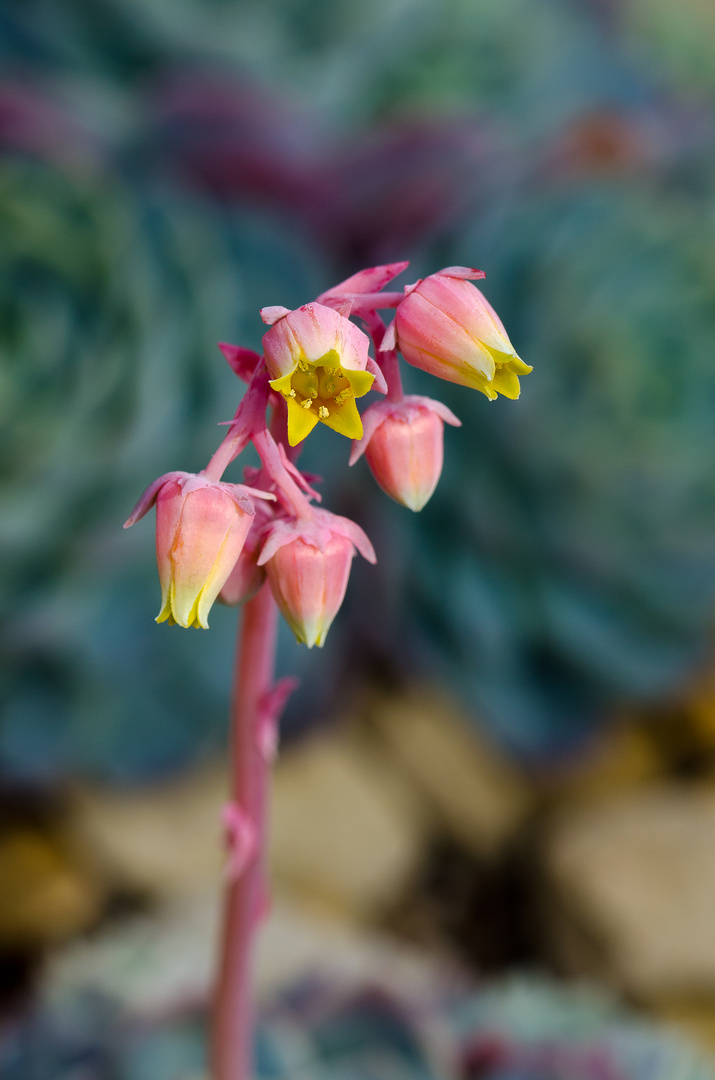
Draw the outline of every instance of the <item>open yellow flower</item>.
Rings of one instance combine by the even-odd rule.
[[[285,398],[288,411],[288,439],[291,446],[298,445],[320,422],[351,439],[360,439],[363,432],[362,423],[355,401],[371,389],[374,377],[366,368],[368,361],[368,338],[360,329],[336,311],[318,303],[311,303],[293,311],[264,309],[264,318],[272,319],[277,312],[276,324],[264,335],[263,344],[266,365],[273,378],[269,385]]]

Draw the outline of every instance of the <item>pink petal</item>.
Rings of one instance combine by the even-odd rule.
[[[261,359],[260,354],[252,350],[219,341],[218,347],[236,375],[245,382],[249,383],[257,365]]]
[[[374,382],[371,389],[382,394],[386,394],[388,390],[388,386],[382,371],[378,364],[372,357],[368,356],[366,370],[374,376]]]
[[[276,306],[268,306],[260,309],[260,315],[263,322],[267,325],[273,325],[291,312],[289,308],[278,305]]]
[[[377,563],[376,555],[373,547],[367,536],[364,532],[356,523],[349,519],[342,517],[337,517],[332,514],[334,525],[331,531],[334,533],[342,534],[352,542],[355,547],[366,560],[372,564]]]
[[[419,395],[408,395],[403,399],[406,403],[426,408],[435,413],[445,422],[453,426],[462,426],[462,423],[444,403]]]
[[[397,341],[395,324],[395,320],[393,319],[387,328],[380,347],[380,351],[389,351],[397,348]]]
[[[474,268],[455,266],[438,271],[438,273],[448,276],[458,278],[469,280],[475,280],[484,279],[486,276],[484,272]]]
[[[406,269],[410,265],[408,261],[382,265],[362,270],[329,290],[318,298],[318,302],[324,302],[324,298],[336,294],[354,293],[358,294],[378,291]]]
[[[189,475],[183,472],[172,472],[163,475],[153,481],[146,489],[141,496],[130,515],[124,524],[123,528],[129,528],[144,516],[154,504],[161,488],[165,483],[178,480]]]

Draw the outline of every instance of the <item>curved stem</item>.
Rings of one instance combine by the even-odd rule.
[[[250,823],[255,840],[242,871],[229,882],[226,896],[219,961],[220,965],[214,1005],[212,1044],[213,1077],[217,1080],[250,1080],[253,1075],[253,1041],[255,1012],[252,989],[252,958],[254,934],[265,903],[265,875],[266,799],[269,766],[261,738],[261,728],[273,684],[278,613],[269,586],[266,582],[257,595],[245,605],[237,652],[231,716],[231,800]]]
[[[269,378],[265,365],[262,360],[257,366],[246,391],[239,405],[229,431],[203,471],[203,475],[213,481],[219,481],[228,465],[240,454],[255,433],[265,427],[265,415],[270,393]]]
[[[400,368],[396,348],[380,352],[380,347],[385,336],[386,328],[382,317],[373,311],[361,315],[368,328],[373,339],[376,357],[385,378],[388,388],[387,399],[396,402],[402,400],[404,396]]]

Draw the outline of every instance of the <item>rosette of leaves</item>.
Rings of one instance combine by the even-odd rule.
[[[121,775],[164,768],[181,760],[223,730],[226,689],[216,671],[227,659],[230,642],[219,633],[207,647],[176,635],[162,635],[151,618],[156,589],[151,536],[123,534],[120,526],[137,493],[150,479],[176,464],[200,469],[221,435],[216,423],[231,416],[241,391],[214,346],[217,335],[236,336],[243,294],[214,212],[164,186],[133,186],[97,166],[63,170],[36,160],[6,155],[0,164],[0,499],[0,605],[2,612],[0,763],[7,770],[33,775],[72,765],[109,770]]]
[[[414,539],[399,553],[408,603],[404,632],[420,642],[446,676],[510,744],[531,753],[565,746],[620,703],[651,700],[672,694],[706,650],[715,609],[715,369],[712,362],[715,219],[705,197],[712,166],[703,161],[680,174],[545,187],[540,195],[518,198],[498,226],[480,221],[460,239],[454,258],[479,249],[491,270],[484,289],[503,317],[516,347],[535,366],[518,403],[486,405],[480,398],[449,387],[445,398],[465,425],[448,440],[447,464],[437,492],[415,523]]]

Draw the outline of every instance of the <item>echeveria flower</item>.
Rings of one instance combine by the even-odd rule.
[[[255,510],[251,496],[274,498],[241,485],[211,481],[199,475],[175,471],[158,478],[144,493],[124,527],[132,525],[156,503],[156,554],[162,594],[161,609],[156,622],[208,628],[207,617],[210,609],[236,563],[253,520]]]
[[[397,402],[383,401],[375,403],[363,414],[364,432],[363,439],[353,444],[350,463],[355,463],[363,453],[378,484],[394,500],[414,511],[421,510],[433,493],[441,474],[443,463],[443,422],[460,427],[460,422],[444,404],[425,397],[410,395]]]
[[[484,276],[481,271],[463,267],[451,267],[429,276],[406,290],[407,295],[397,308],[393,334],[386,338],[383,348],[394,345],[394,341],[407,362],[443,379],[480,390],[492,401],[500,393],[509,398],[518,398],[520,391],[519,376],[533,370],[518,357],[497,314],[483,295],[470,281]]]
[[[352,439],[362,437],[362,424],[354,399],[369,392],[375,376],[367,371],[369,339],[359,328],[337,311],[318,303],[311,303],[293,311],[282,308],[264,308],[261,313],[264,320],[275,324],[263,337],[265,363],[272,377],[270,386],[285,397],[288,410],[288,441],[293,446],[302,441],[319,422]]]
[[[353,521],[316,508],[308,519],[278,519],[270,529],[258,562],[265,566],[275,601],[299,642],[322,647],[329,628],[341,605],[345,594],[355,547],[370,563],[376,561],[373,548],[365,534]]]

